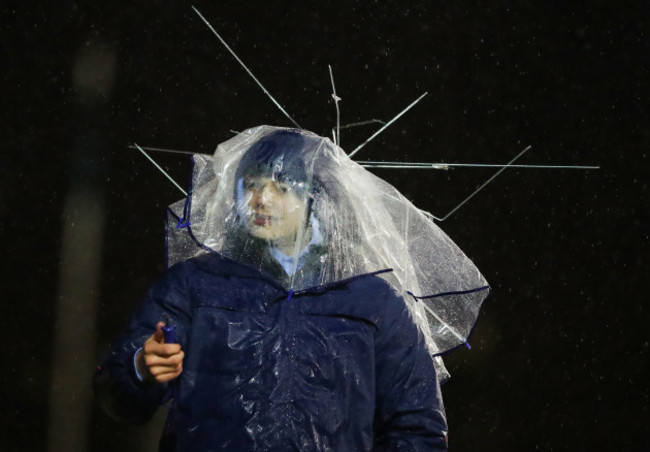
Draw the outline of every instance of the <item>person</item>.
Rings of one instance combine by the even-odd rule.
[[[301,130],[266,128],[251,130],[234,139],[234,144],[217,151],[212,169],[198,161],[192,196],[168,212],[178,225],[170,228],[170,267],[151,289],[106,358],[99,365],[94,381],[97,400],[113,418],[132,423],[146,422],[161,405],[172,399],[159,450],[174,450],[427,451],[447,450],[447,424],[428,329],[418,322],[418,313],[398,289],[399,273],[381,265],[376,239],[369,239],[359,203],[372,202],[369,191],[349,190],[350,175],[340,169],[342,160],[331,159],[338,150],[330,141]],[[172,318],[177,343],[165,343],[162,318]],[[380,227],[388,231],[388,217]]]

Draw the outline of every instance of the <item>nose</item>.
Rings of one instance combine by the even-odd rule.
[[[272,196],[272,186],[267,183],[262,187],[258,189],[254,190],[252,203],[254,208],[258,209],[266,207],[271,204]]]

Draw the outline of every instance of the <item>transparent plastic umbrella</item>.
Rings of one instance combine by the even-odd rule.
[[[347,155],[340,147],[340,111],[331,67],[330,74],[337,115],[337,125],[331,140],[304,130],[269,93],[197,9],[193,9],[272,101],[297,128],[293,129],[265,126],[248,129],[219,145],[213,157],[197,153],[193,158],[194,168],[190,189],[185,197],[168,208],[167,247],[169,265],[206,253],[216,253],[228,259],[254,267],[291,293],[340,283],[363,275],[376,274],[386,280],[406,301],[414,321],[422,331],[431,354],[437,356],[467,342],[481,305],[489,293],[489,286],[474,264],[433,221],[446,219],[531,148],[526,148],[504,165],[463,165],[468,166],[499,166],[499,170],[446,215],[437,217],[414,206],[397,189],[364,168],[447,169],[454,164],[428,163],[356,162],[351,159],[363,147],[421,100],[423,94]],[[441,359],[436,359],[443,378],[446,374]],[[138,149],[164,172],[142,148],[136,145]],[[581,166],[570,168],[591,169],[596,167]],[[559,166],[545,166],[549,168],[568,168]]]

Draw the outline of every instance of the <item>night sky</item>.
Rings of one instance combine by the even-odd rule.
[[[130,143],[210,153],[233,133],[262,124],[292,126],[190,9],[195,5],[301,127],[329,137],[336,118],[327,64],[332,65],[344,124],[371,119],[389,120],[425,91],[428,96],[356,156],[361,160],[467,163],[506,163],[526,146],[533,146],[518,164],[599,165],[599,170],[509,169],[440,226],[473,259],[493,288],[470,339],[472,349],[460,348],[445,357],[452,379],[442,387],[450,426],[451,451],[650,450],[648,263],[648,191],[650,128],[646,81],[649,76],[648,6],[643,2],[419,1],[246,2],[240,1],[75,2],[3,2],[1,30],[3,156],[0,166],[0,229],[5,251],[1,289],[3,306],[2,435],[2,450],[45,450],[47,443],[72,450],[115,451],[156,450],[161,419],[146,427],[124,426],[109,419],[89,397],[93,368],[148,287],[164,269],[164,208],[182,196],[142,155],[127,148]],[[392,183],[421,208],[441,217],[494,173],[494,169],[457,169],[446,171],[376,170],[376,174]],[[155,158],[181,183],[186,185],[191,165],[185,155],[155,154]],[[349,152],[377,129],[376,125],[341,131],[342,147]]]

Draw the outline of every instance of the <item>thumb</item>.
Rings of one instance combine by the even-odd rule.
[[[164,337],[163,333],[162,328],[165,324],[165,323],[161,321],[162,322],[158,322],[156,326],[156,330],[153,336],[153,340],[158,343],[164,343]]]

